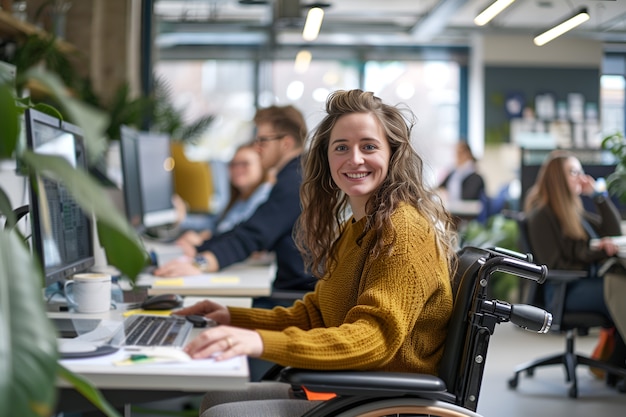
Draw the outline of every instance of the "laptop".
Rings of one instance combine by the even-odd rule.
[[[147,349],[160,348],[180,351],[187,342],[195,323],[183,316],[169,315],[170,316],[143,314],[136,314],[125,318],[121,323],[116,321],[81,318],[53,318],[52,321],[57,329],[59,336],[59,351],[61,358],[65,359],[98,356],[112,353],[122,348],[137,351],[141,351]]]

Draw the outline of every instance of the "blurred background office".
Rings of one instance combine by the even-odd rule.
[[[120,125],[166,133],[172,140],[172,156],[180,156],[204,171],[189,194],[203,197],[189,204],[191,211],[219,214],[229,199],[220,189],[227,184],[227,164],[238,146],[254,136],[252,121],[256,108],[274,104],[292,104],[304,112],[310,129],[322,118],[322,107],[329,91],[356,88],[369,89],[388,103],[403,103],[417,115],[413,141],[426,163],[425,177],[434,187],[454,162],[458,138],[465,138],[479,162],[487,196],[517,210],[545,155],[556,147],[573,149],[585,171],[596,177],[610,175],[617,161],[599,146],[603,136],[625,132],[626,96],[626,2],[606,0],[516,0],[489,22],[474,22],[493,0],[337,0],[315,3],[302,0],[1,0],[0,5],[0,65],[11,64],[18,74],[40,64],[57,73],[74,95],[111,115],[107,141],[110,157],[105,168],[112,183],[120,183],[119,142]],[[478,245],[506,241],[515,249],[515,230],[505,220],[497,219],[464,240]],[[23,181],[15,176],[15,166],[4,162],[0,167],[0,179],[14,207],[27,203]],[[522,410],[521,405],[542,404],[553,397],[556,411],[562,409],[561,391],[552,396],[538,380],[536,393],[507,393],[498,397],[522,401],[511,408]],[[570,17],[578,14],[589,17],[583,24],[541,46],[533,42],[533,36]],[[308,11],[315,5],[324,11],[318,36],[302,36]],[[583,407],[568,406],[566,415],[598,413],[606,391],[599,386],[598,401],[579,402]],[[507,377],[517,358],[519,342],[502,349]],[[23,85],[17,77],[17,91],[40,101],[46,94],[34,85]],[[505,384],[488,375],[486,389]],[[513,282],[504,298],[515,298],[516,286]],[[185,181],[177,181],[175,192],[183,193]],[[499,416],[499,405],[485,414]],[[48,32],[57,36],[52,42],[43,36]],[[196,128],[192,136],[186,127]]]

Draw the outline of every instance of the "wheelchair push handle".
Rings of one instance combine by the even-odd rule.
[[[547,277],[548,271],[547,267],[544,265],[539,265],[516,258],[505,256],[496,256],[487,260],[483,266],[483,275],[490,275],[495,272],[505,272],[527,279],[534,281],[540,284],[544,283]]]

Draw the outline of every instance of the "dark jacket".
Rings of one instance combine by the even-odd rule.
[[[267,199],[248,220],[238,225],[230,231],[220,235],[215,236],[198,247],[198,251],[211,251],[217,258],[221,268],[243,261],[256,251],[272,251],[276,253],[277,268],[276,275],[273,285],[275,289],[312,290],[316,281],[311,274],[305,272],[304,264],[300,253],[296,247],[292,236],[295,223],[301,212],[301,206],[299,196],[299,189],[302,179],[300,166],[302,158],[298,157],[292,160],[278,173],[275,184]]]
[[[466,176],[463,180],[461,184],[461,200],[477,200],[481,199],[481,197],[485,190],[485,186],[484,181],[481,175],[475,172]],[[450,173],[438,187],[446,187],[453,173]]]
[[[592,264],[608,258],[603,250],[589,249],[589,239],[575,240],[564,235],[555,215],[549,207],[545,206],[529,213],[528,218],[528,235],[535,259],[539,264],[545,264],[549,269],[586,270]],[[601,197],[594,199],[597,209],[597,213],[586,211],[583,216],[599,237],[621,235],[620,222],[620,215],[610,198]]]

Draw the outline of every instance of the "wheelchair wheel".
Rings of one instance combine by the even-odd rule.
[[[414,398],[395,398],[393,399],[382,399],[358,405],[348,410],[344,410],[340,411],[335,414],[319,414],[324,416],[345,417],[375,417],[398,416],[422,416],[445,417],[482,417],[478,414],[465,408],[452,404],[440,401],[427,400]]]

